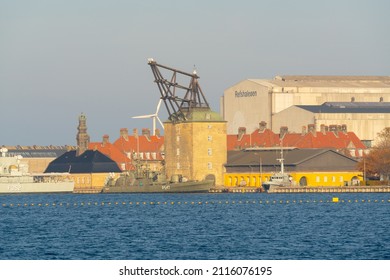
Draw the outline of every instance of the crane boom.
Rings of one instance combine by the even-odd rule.
[[[163,100],[169,116],[168,118],[173,122],[179,122],[186,121],[187,119],[186,115],[195,108],[203,108],[210,109],[209,105],[200,87],[198,80],[200,78],[194,69],[193,74],[159,64],[153,59],[148,59],[148,63],[151,69],[155,79],[154,81],[157,85],[161,95],[160,99]],[[190,81],[188,86],[182,85],[177,82],[177,78],[178,74],[186,77],[190,77]],[[164,78],[159,69],[160,68],[173,72],[170,81]],[[183,89],[185,93],[183,97],[178,96],[176,92]]]

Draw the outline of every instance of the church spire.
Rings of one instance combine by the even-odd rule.
[[[77,156],[78,156],[85,152],[88,148],[89,142],[90,142],[90,138],[88,134],[87,135],[86,117],[83,112],[79,117],[79,123],[77,137],[76,136],[77,144]]]

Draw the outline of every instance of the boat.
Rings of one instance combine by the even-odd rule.
[[[72,193],[74,188],[74,183],[71,179],[68,173],[36,173],[34,174],[28,173],[28,165],[21,163],[22,156],[18,155],[12,157],[6,156],[7,150],[6,148],[1,148],[0,165],[0,194],[10,194],[33,193]]]
[[[263,183],[262,186],[264,192],[274,192],[272,191],[278,188],[289,187],[293,186],[292,185],[292,177],[287,173],[285,173],[284,166],[283,148],[281,148],[281,155],[279,159],[277,159],[280,163],[280,171],[275,173],[271,175],[270,180]]]
[[[101,192],[104,193],[202,193],[209,192],[214,185],[215,181],[211,179],[197,180],[189,180],[185,177],[181,175],[173,175],[170,180],[167,180],[165,174],[160,172],[151,172],[147,170],[139,171],[134,171],[122,172],[118,178],[111,176],[107,181]]]

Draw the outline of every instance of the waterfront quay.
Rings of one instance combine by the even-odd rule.
[[[285,187],[275,188],[267,193],[390,193],[390,186],[349,186],[347,187]],[[244,187],[233,187],[227,188],[222,187],[218,188],[214,188],[210,189],[210,193],[254,193],[263,192],[262,188]]]

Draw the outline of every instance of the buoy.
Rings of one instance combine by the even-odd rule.
[[[339,202],[339,198],[337,197],[333,197],[332,200],[333,203],[338,203]]]

